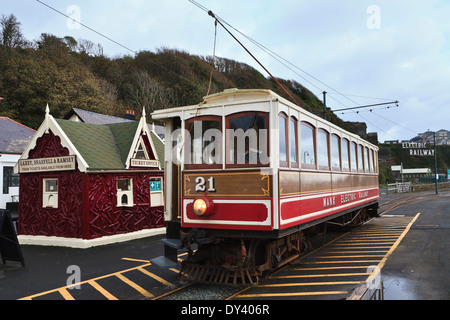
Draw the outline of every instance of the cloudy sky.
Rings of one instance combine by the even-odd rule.
[[[450,130],[450,18],[450,1],[445,0],[200,0],[195,1],[211,10],[234,27],[293,64],[286,67],[241,36],[241,40],[274,76],[299,81],[322,100],[322,91],[328,91],[327,104],[332,110],[398,100],[399,108],[378,107],[363,109],[357,114],[353,111],[338,115],[345,120],[367,122],[369,132],[378,131],[379,140],[410,139],[420,132],[443,129]],[[187,0],[40,0],[44,3],[75,19],[134,51],[147,50],[153,51],[163,47],[182,49],[190,53],[205,56],[213,54],[214,20],[202,10]],[[69,35],[77,39],[83,38],[102,45],[107,56],[114,57],[133,53],[122,47],[79,25],[35,0],[1,0],[0,14],[14,14],[22,24],[22,31],[28,40],[37,40],[42,32],[62,37]],[[268,76],[227,33],[219,27],[216,55],[250,64]]]

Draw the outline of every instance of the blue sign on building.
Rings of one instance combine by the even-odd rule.
[[[161,191],[161,180],[157,179],[159,180],[151,180],[150,183],[150,191],[152,192]]]

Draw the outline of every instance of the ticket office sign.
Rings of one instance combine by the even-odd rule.
[[[23,159],[19,160],[18,165],[19,173],[47,172],[60,171],[70,171],[76,169],[76,157],[73,155],[69,156],[59,157],[46,158],[28,159]]]

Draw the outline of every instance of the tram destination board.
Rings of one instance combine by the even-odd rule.
[[[24,260],[14,227],[12,221],[9,211],[5,210],[0,210],[0,253],[3,263],[6,263],[7,260],[20,262],[23,266],[25,265]]]

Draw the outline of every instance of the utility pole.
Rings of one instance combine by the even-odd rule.
[[[437,195],[438,193],[438,181],[437,164],[437,158],[436,141],[436,132],[434,132],[434,153],[435,171],[435,191]]]
[[[323,107],[324,117],[325,121],[327,119],[326,114],[327,113],[326,108],[326,93],[328,92],[324,91],[323,92]]]

